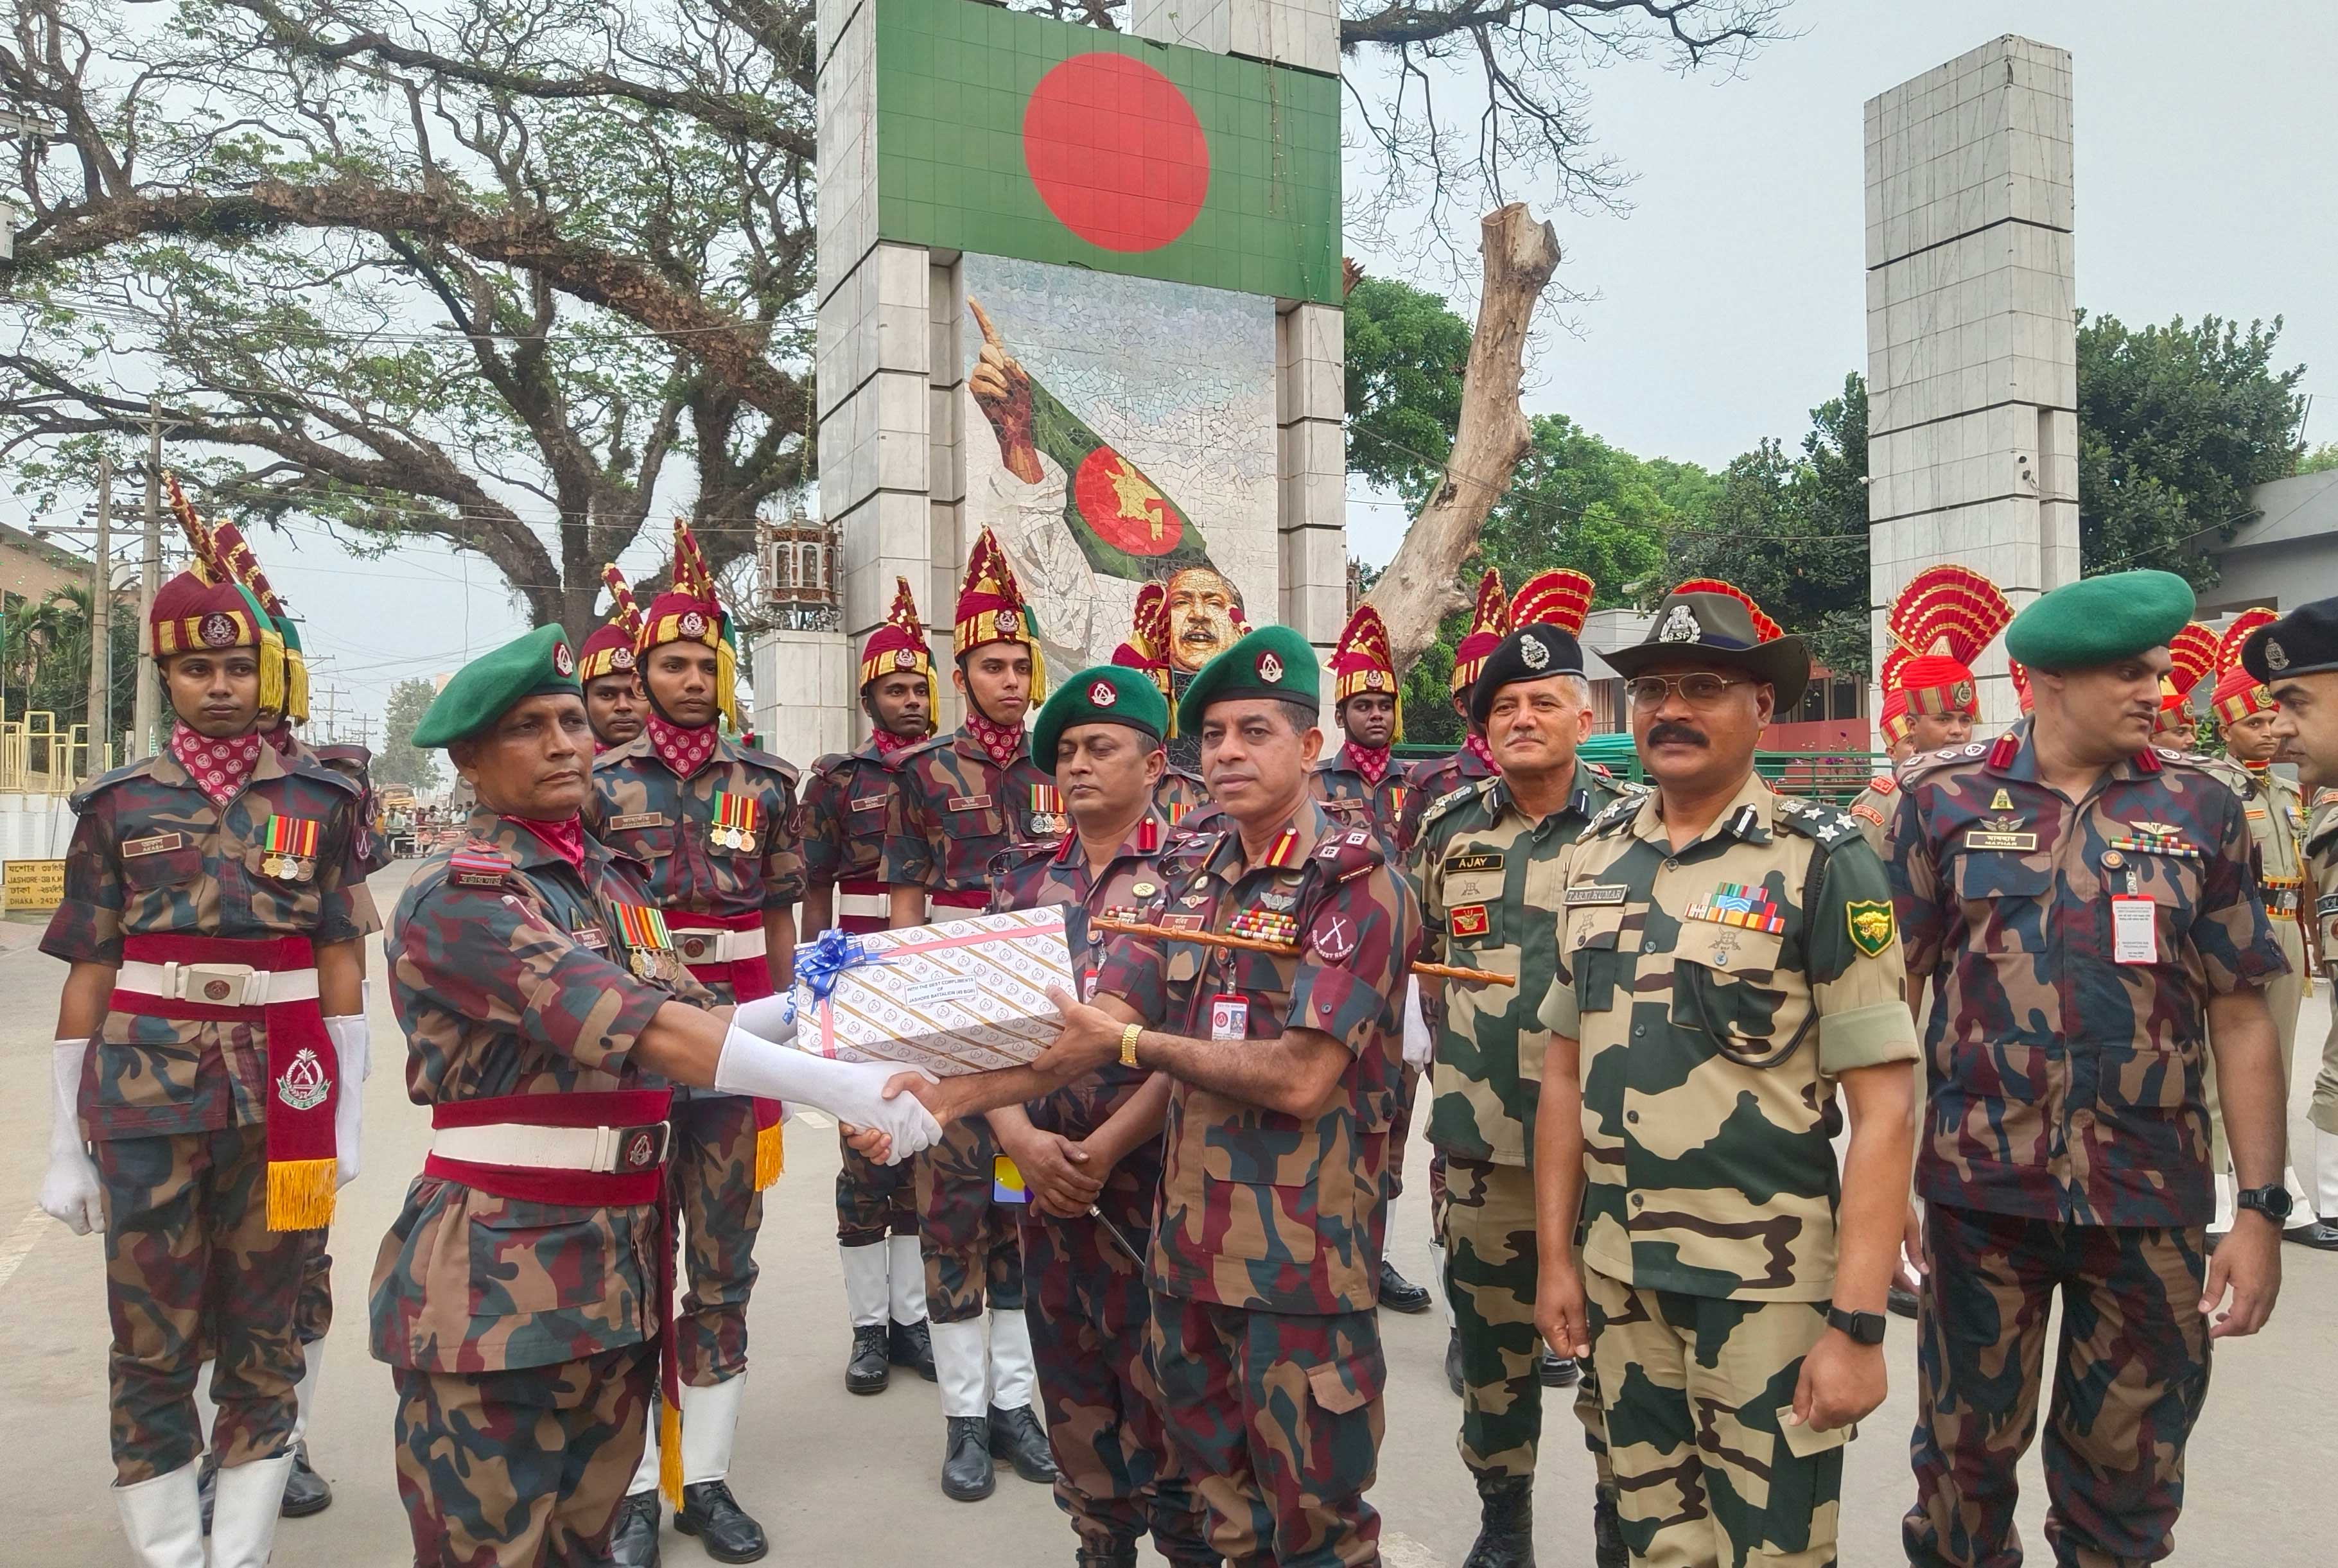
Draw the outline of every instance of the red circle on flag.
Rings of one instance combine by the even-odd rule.
[[[1081,461],[1072,479],[1074,499],[1084,519],[1107,544],[1135,556],[1155,556],[1172,554],[1181,544],[1184,520],[1178,509],[1128,461],[1108,446],[1096,446]]]
[[[1191,103],[1164,74],[1145,63],[1118,54],[1093,53],[1069,58],[1049,70],[1033,92],[1023,114],[1023,143],[1027,170],[1049,210],[1076,234],[1103,249],[1122,252],[1154,251],[1177,239],[1191,226],[1206,199],[1211,170],[1208,142]]]

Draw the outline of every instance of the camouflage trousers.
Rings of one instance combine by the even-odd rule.
[[[1635,1288],[1588,1267],[1582,1269],[1623,1534],[1637,1568],[1830,1568],[1834,1563],[1845,1432],[1812,1435],[1827,1446],[1798,1455],[1787,1441],[1778,1416],[1792,1406],[1803,1357],[1825,1330],[1825,1303],[1745,1301]]]
[[[1019,1309],[1025,1305],[1025,1278],[1017,1217],[1022,1206],[994,1201],[995,1142],[987,1123],[977,1117],[951,1123],[940,1142],[915,1157],[915,1181],[928,1316],[935,1324],[978,1319],[987,1308]]]
[[[1142,1256],[1132,1256],[1105,1228],[1105,1221],[1141,1253],[1148,1245],[1162,1161],[1157,1142],[1115,1166],[1096,1202],[1105,1219],[1063,1219],[1022,1209],[1019,1230],[1028,1295],[1027,1307],[1043,1415],[1058,1472],[1054,1489],[1057,1505],[1069,1516],[1083,1550],[1105,1554],[1137,1541],[1150,1529],[1158,1551],[1173,1563],[1217,1563],[1207,1543],[1201,1501],[1170,1457],[1159,1399],[1144,1355],[1152,1309]]]
[[[838,1241],[846,1248],[882,1243],[889,1235],[914,1236],[918,1232],[914,1170],[909,1161],[885,1167],[853,1151],[840,1131],[840,1162],[835,1187]]]
[[[293,1324],[306,1261],[322,1247],[323,1232],[270,1231],[266,1220],[265,1128],[252,1125],[203,1132],[101,1140],[92,1144],[106,1215],[104,1247],[112,1340],[109,1365],[112,1449],[119,1484],[128,1485],[176,1471],[205,1448],[193,1396],[201,1364],[215,1360],[210,1392],[217,1410],[210,1447],[228,1467],[282,1453],[291,1437],[303,1358]]]
[[[1542,1426],[1541,1342],[1532,1324],[1539,1274],[1532,1173],[1524,1167],[1448,1156],[1443,1162],[1442,1240],[1449,1274],[1442,1285],[1455,1311],[1465,1381],[1459,1453],[1474,1475],[1533,1475]],[[1586,1368],[1576,1388],[1576,1411],[1604,1485],[1608,1481],[1603,1420],[1590,1368]]]
[[[681,1379],[689,1386],[712,1387],[741,1374],[747,1362],[747,1307],[758,1273],[753,1253],[763,1209],[763,1195],[753,1188],[756,1131],[752,1100],[734,1095],[676,1095],[670,1113],[674,1148],[666,1180],[678,1185],[685,1289],[677,1316]]]
[[[1931,1204],[1926,1205],[1926,1271],[1919,1333],[1918,1417],[1911,1446],[1918,1494],[1901,1529],[1909,1561],[1921,1568],[2012,1568],[2023,1560],[2015,1521],[2018,1464],[2036,1434],[2046,1329],[2057,1293],[2062,1299],[2061,1334],[2043,1454],[2048,1504],[2044,1529],[2056,1563],[2067,1568],[2126,1568],[2167,1556],[2182,1500],[2186,1443],[2204,1402],[2210,1375],[2207,1325],[2198,1308],[2206,1266],[2202,1229],[2121,1228],[2072,1225]]]
[[[295,1308],[294,1328],[299,1344],[304,1347],[319,1342],[329,1333],[332,1319],[331,1262],[329,1248],[329,1231],[321,1230],[305,1233],[314,1243],[303,1264],[300,1290]]]
[[[643,1343],[564,1363],[489,1373],[449,1374],[396,1367],[395,1465],[418,1568],[600,1568],[619,1504],[642,1455],[656,1374],[656,1348]]]
[[[1321,1568],[1379,1564],[1380,1516],[1363,1497],[1374,1480],[1384,1425],[1385,1366],[1375,1310],[1328,1315],[1287,1314],[1229,1308],[1155,1293],[1148,1353],[1172,1453],[1207,1505],[1210,1544],[1239,1568]]]
[[[2304,991],[2306,959],[2302,937],[2294,918],[2276,917],[2273,926],[2290,969],[2264,986],[2264,994],[2276,1029],[2284,1126],[2293,1075],[2293,1057]],[[2203,1077],[2211,1136],[2211,1170],[2219,1176],[2231,1172],[2231,1161],[2219,1097],[2213,1049],[2203,1049]]]

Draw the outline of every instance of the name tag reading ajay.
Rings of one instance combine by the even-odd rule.
[[[2114,962],[2120,965],[2148,965],[2159,962],[2156,940],[2156,902],[2147,896],[2130,894],[2112,896]]]

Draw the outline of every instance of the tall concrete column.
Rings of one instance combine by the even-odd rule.
[[[2068,52],[2008,34],[1870,100],[1865,106],[1871,593],[1874,668],[1889,647],[1883,619],[1892,598],[1919,569],[1949,560],[1989,575],[2017,606],[2078,576],[2071,72]],[[1983,725],[2001,729],[2019,714],[1999,644],[1979,665]]]

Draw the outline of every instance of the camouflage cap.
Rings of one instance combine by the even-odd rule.
[[[1039,768],[1054,771],[1059,740],[1066,730],[1086,724],[1106,723],[1126,726],[1147,737],[1157,746],[1165,736],[1169,718],[1167,701],[1146,672],[1131,668],[1104,665],[1085,670],[1068,679],[1049,697],[1036,718],[1031,739],[1031,756]]]
[[[1207,707],[1218,701],[1264,698],[1289,701],[1320,714],[1321,674],[1315,651],[1303,636],[1289,627],[1272,625],[1256,629],[1209,662],[1191,681],[1178,704],[1178,727],[1186,733],[1197,733]]]
[[[2134,570],[2078,580],[2047,593],[2019,612],[2003,634],[2008,654],[2031,669],[2069,670],[2106,664],[2169,642],[2191,619],[2196,603],[2192,589],[2182,576],[2157,570]]]
[[[575,660],[558,624],[539,628],[470,662],[450,679],[436,698],[414,732],[413,744],[423,749],[445,747],[485,730],[517,702],[531,696],[564,692],[582,697]]]

